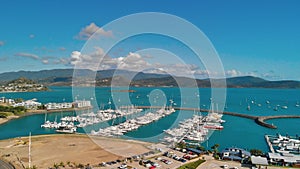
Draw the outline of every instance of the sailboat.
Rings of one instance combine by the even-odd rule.
[[[247,108],[248,111],[252,110],[251,109],[250,105],[248,105]]]
[[[41,125],[41,128],[51,128],[51,122],[49,121],[47,121],[47,111],[45,114],[44,120],[44,124]]]

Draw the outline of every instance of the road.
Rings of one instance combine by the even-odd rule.
[[[1,160],[0,161],[0,169],[14,169],[14,167],[8,163]]]

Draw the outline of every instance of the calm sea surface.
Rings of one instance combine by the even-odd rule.
[[[162,106],[169,103],[169,99],[173,100],[177,107],[194,107],[209,108],[211,95],[211,89],[180,88],[132,88],[136,92],[128,93],[121,90],[125,88],[114,88],[112,92],[109,87],[95,88],[79,88],[73,92],[71,87],[51,87],[51,92],[13,93],[1,93],[0,97],[29,99],[36,98],[40,102],[44,103],[53,102],[72,102],[73,98],[91,100],[94,107],[107,108],[117,106],[133,104],[138,105],[147,105]],[[270,129],[259,126],[252,120],[226,115],[222,116],[225,121],[223,131],[215,131],[211,136],[208,142],[202,144],[209,147],[216,143],[221,144],[221,149],[226,147],[233,146],[249,149],[256,148],[269,151],[264,139],[264,134],[269,134],[273,135],[277,133],[286,134],[293,136],[300,135],[300,119],[277,119],[267,121],[276,125],[279,129]],[[230,111],[235,112],[260,116],[289,114],[300,115],[300,107],[295,106],[298,101],[300,102],[300,90],[296,89],[227,89],[226,111]],[[190,111],[177,111],[171,115],[126,134],[125,138],[144,140],[145,141],[157,142],[164,136],[163,130],[174,127],[182,120],[193,116],[194,112]],[[27,136],[30,131],[34,135],[55,133],[55,130],[39,128],[44,121],[45,117],[44,113],[24,117],[10,121],[10,122],[0,125],[0,139],[12,138],[22,136]],[[79,132],[85,132],[89,133],[92,130],[96,130],[125,120],[125,118],[121,118],[114,121],[110,121],[91,126],[86,127],[85,130],[79,128]],[[47,120],[51,120],[58,119],[63,116],[79,114],[82,112],[68,112],[64,113],[59,112],[55,113],[47,114]],[[288,110],[279,108],[277,112],[273,110],[276,105],[284,106],[288,106]],[[135,115],[126,118],[133,118],[146,112]],[[248,105],[252,108],[249,112],[246,108]],[[218,103],[217,98],[214,102]],[[268,100],[270,104],[265,103]],[[112,101],[112,104],[107,104]]]

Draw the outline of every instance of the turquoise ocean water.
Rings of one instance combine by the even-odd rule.
[[[90,99],[94,105],[103,108],[109,108],[108,100],[118,105],[126,105],[130,103],[137,105],[163,105],[171,99],[179,106],[186,107],[197,107],[199,104],[201,108],[209,108],[211,95],[211,89],[179,88],[131,88],[137,92],[130,93],[126,92],[117,92],[123,88],[114,88],[112,93],[110,88],[103,87],[101,88],[96,88],[94,93],[92,88],[81,88],[73,94],[78,99]],[[300,119],[277,119],[267,121],[276,125],[279,129],[270,129],[259,126],[252,120],[225,115],[222,117],[226,120],[223,131],[215,131],[210,138],[208,142],[204,142],[203,146],[211,147],[213,144],[217,143],[221,145],[221,149],[226,147],[235,146],[248,149],[256,148],[269,151],[264,139],[264,134],[272,134],[281,133],[283,136],[287,134],[293,136],[300,135]],[[227,89],[226,111],[230,111],[235,112],[260,116],[271,115],[292,114],[300,115],[300,107],[295,106],[296,102],[300,101],[300,90],[296,89]],[[0,125],[0,139],[12,138],[22,136],[27,136],[31,131],[33,135],[55,133],[55,131],[50,129],[43,129],[39,127],[44,121],[45,114],[39,114],[28,116],[13,120],[7,123]],[[131,132],[126,134],[125,138],[156,142],[163,138],[163,130],[169,128],[176,127],[179,121],[192,116],[194,112],[188,111],[177,111],[169,116]],[[51,87],[51,92],[15,93],[1,93],[0,97],[29,99],[36,98],[42,103],[55,102],[70,102],[73,100],[71,87]],[[92,129],[97,130],[102,127],[111,125],[112,121],[108,121],[100,124],[86,127],[85,130],[79,128],[79,132],[90,132]],[[76,112],[68,112],[64,113],[58,112],[56,113],[47,114],[47,119],[52,120],[67,115],[74,115]],[[279,108],[277,112],[272,109],[277,105],[288,106],[288,110]],[[126,119],[122,118],[114,121],[115,123],[124,121]],[[249,104],[251,107],[251,111],[245,110]],[[268,100],[270,104],[265,103]],[[199,90],[199,98],[197,93]]]

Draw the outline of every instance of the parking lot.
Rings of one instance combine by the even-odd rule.
[[[159,155],[153,154],[146,154],[149,156],[143,159],[142,161],[142,156],[138,156],[124,162],[120,160],[116,161],[105,162],[101,167],[95,167],[98,168],[105,168],[110,169],[114,168],[115,169],[119,168],[123,169],[130,168],[139,168],[137,169],[145,168],[143,169],[149,168],[147,169],[152,168],[173,169],[177,168],[185,163],[189,162],[190,159],[196,158],[199,156],[191,152],[187,151],[181,152],[183,151],[173,150],[171,149],[163,153],[157,154]]]
[[[204,155],[203,157],[205,158],[206,162],[205,162],[198,167],[197,169],[222,169],[220,168],[234,169],[235,167],[239,169],[249,169],[249,167],[242,167],[240,163],[239,162],[231,161],[222,161],[216,160],[211,156]],[[226,166],[228,167],[223,167]]]

